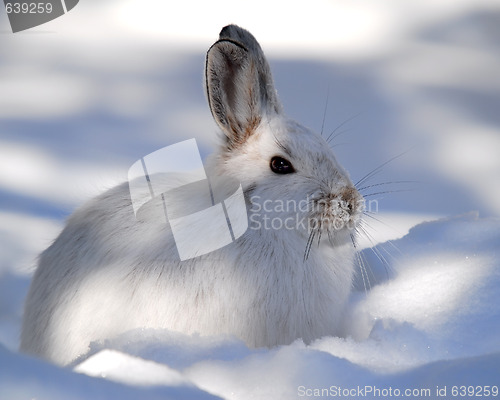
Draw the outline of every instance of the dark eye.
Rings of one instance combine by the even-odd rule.
[[[271,160],[270,163],[270,167],[273,172],[279,174],[286,174],[295,172],[295,171],[291,163],[287,160],[283,158],[278,156],[274,156]]]

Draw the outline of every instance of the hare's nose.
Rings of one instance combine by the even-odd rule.
[[[342,201],[346,204],[348,210],[350,215],[353,215],[361,211],[362,203],[363,199],[360,193],[353,187],[348,186],[343,189],[340,196]]]

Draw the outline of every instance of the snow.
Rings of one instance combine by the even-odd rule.
[[[107,349],[99,352],[75,367],[73,371],[84,373],[93,376],[106,378],[111,380],[130,384],[143,385],[159,385],[178,386],[182,384],[188,383],[187,379],[183,378],[182,374],[164,365],[125,354],[112,350]]]
[[[161,399],[169,400],[186,399],[214,399],[218,398],[191,386],[180,386],[160,387],[156,386],[138,387],[116,383],[106,379],[91,377],[73,372],[67,369],[62,369],[35,359],[31,359],[23,355],[13,353],[0,345],[0,399],[11,400],[38,399],[42,400],[93,399]]]
[[[379,283],[366,293],[363,289],[354,291],[350,302],[345,338],[322,338],[307,346],[300,342],[270,350],[251,350],[235,339],[194,337],[160,331],[136,331],[126,333],[120,337],[95,346],[92,351],[99,355],[114,359],[109,349],[144,358],[174,368],[199,387],[227,399],[276,398],[296,398],[298,387],[317,388],[366,386],[413,388],[452,387],[456,385],[500,385],[500,293],[498,289],[500,282],[500,218],[482,219],[471,213],[459,217],[424,223],[412,229],[408,235],[390,244],[402,252],[387,266],[380,265]],[[76,368],[95,375],[107,370],[106,362],[89,369],[85,361]],[[120,370],[124,380],[128,379],[129,371],[126,365]],[[392,271],[389,279],[384,273],[385,266]],[[146,372],[145,380],[151,379]]]
[[[455,391],[459,386],[494,387],[500,385],[500,242],[500,218],[479,218],[475,212],[461,216],[423,223],[413,228],[401,239],[380,244],[376,248],[363,250],[364,260],[372,266],[371,289],[365,291],[360,277],[350,299],[345,325],[345,337],[327,337],[319,339],[307,346],[299,340],[292,344],[271,349],[250,349],[233,337],[215,337],[191,336],[160,330],[135,330],[99,343],[93,343],[88,355],[70,367],[79,374],[0,348],[0,398],[10,399],[37,398],[84,398],[91,393],[110,398],[157,398],[211,398],[211,394],[227,399],[285,399],[314,397],[314,392],[332,396],[340,390],[356,391],[355,399],[385,393],[381,391],[431,390],[431,398],[439,398],[437,390]],[[391,258],[372,260],[374,251],[384,255],[388,247],[398,248],[398,254]],[[22,301],[19,297],[9,296],[11,303]],[[2,299],[2,304],[8,304],[10,300]]]
[[[104,2],[83,1],[63,17],[25,33],[11,34],[4,12],[0,18],[0,400],[35,399],[201,399],[390,398],[409,390],[407,398],[493,398],[500,381],[500,154],[498,17],[500,8],[496,0],[424,1],[320,1],[306,10],[303,3],[253,2],[251,7],[238,8],[231,2],[187,4],[173,7],[164,2],[111,0]],[[86,356],[63,369],[17,352],[23,302],[38,253],[50,244],[71,211],[83,201],[123,180],[134,160],[170,144],[196,137],[204,156],[212,150],[215,128],[202,94],[203,55],[221,27],[232,21],[255,33],[269,57],[279,94],[289,115],[320,132],[326,103],[325,134],[335,131],[334,150],[355,181],[398,154],[406,153],[383,168],[366,184],[374,185],[363,194],[390,191],[373,197],[373,217],[366,217],[356,280],[346,313],[343,337],[324,337],[306,346],[301,341],[271,349],[251,349],[233,337],[188,336],[168,331],[138,330],[93,345]]]

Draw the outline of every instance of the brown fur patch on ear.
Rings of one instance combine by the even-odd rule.
[[[216,122],[222,130],[225,136],[225,148],[230,151],[242,146],[253,135],[267,115],[279,114],[281,109],[272,80],[269,66],[259,45],[253,36],[246,31],[235,26],[228,26],[222,30],[220,39],[210,47],[207,53],[205,72],[206,91],[210,110]]]
[[[257,77],[257,70],[254,62],[251,59],[248,66],[248,77],[245,83],[246,98],[248,99],[248,106],[249,112],[247,117],[243,120],[239,120],[226,116],[231,134],[227,136],[228,140],[228,150],[232,150],[242,145],[254,134],[262,120],[261,111],[261,104],[260,93],[254,79],[248,79],[251,77]]]
[[[248,138],[254,134],[261,122],[261,117],[258,115],[252,115],[251,120],[247,120],[245,126],[241,127],[236,121],[229,121],[229,125],[231,130],[231,136],[226,135],[227,141],[227,146],[228,150],[233,150],[243,145],[248,139]]]

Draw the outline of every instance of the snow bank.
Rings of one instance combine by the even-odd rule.
[[[227,399],[360,398],[492,398],[500,383],[500,218],[481,219],[474,212],[466,215],[420,224],[401,239],[363,251],[363,258],[370,266],[372,287],[364,291],[361,275],[353,292],[347,314],[344,338],[325,337],[307,346],[300,341],[273,349],[250,349],[233,337],[200,337],[159,330],[135,330],[101,343],[93,343],[87,356],[75,363],[73,372],[0,348],[0,399],[116,398],[125,399],[185,398],[208,399],[217,396]]]
[[[415,227],[404,238],[364,251],[364,258],[373,268],[373,280],[379,280],[369,291],[363,289],[353,292],[346,325],[346,338],[323,338],[308,346],[300,342],[270,350],[250,350],[235,339],[194,337],[159,331],[135,331],[103,344],[96,344],[92,352],[99,354],[99,347],[110,348],[173,367],[199,387],[228,399],[282,399],[314,397],[319,394],[335,397],[339,390],[365,388],[369,392],[358,392],[350,398],[385,397],[382,392],[369,393],[374,389],[408,392],[414,398],[436,398],[461,386],[481,387],[500,385],[500,261],[499,253],[500,235],[500,219],[480,219],[474,212],[463,216],[421,224]],[[93,374],[103,371],[98,364],[84,372]],[[125,367],[122,372],[126,378],[128,373]]]
[[[28,399],[47,400],[86,400],[90,399],[101,400],[115,399],[124,400],[141,399],[156,400],[171,400],[191,399],[210,400],[218,398],[191,386],[151,386],[139,388],[121,384],[100,378],[95,378],[80,374],[22,355],[13,353],[0,344],[0,400],[24,400]],[[142,369],[143,381],[149,380],[144,374],[150,374],[150,370]]]

